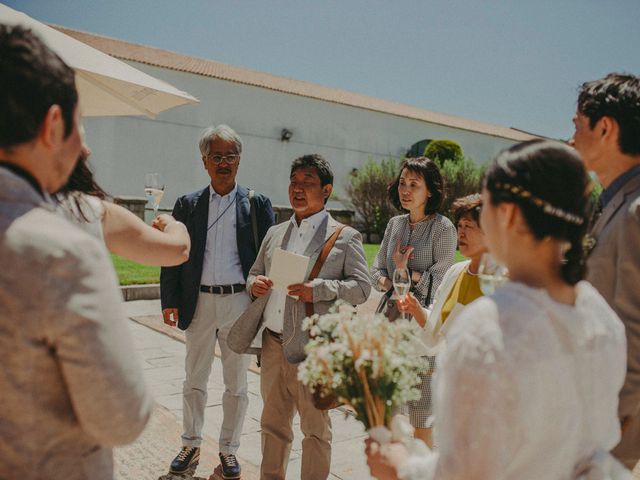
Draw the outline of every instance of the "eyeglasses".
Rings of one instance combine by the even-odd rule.
[[[204,158],[211,161],[216,164],[220,164],[223,160],[224,161],[230,164],[236,163],[239,160],[240,156],[239,154],[230,154],[226,155],[208,155]]]

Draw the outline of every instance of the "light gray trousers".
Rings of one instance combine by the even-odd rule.
[[[225,389],[222,400],[223,420],[219,439],[220,453],[237,453],[240,442],[240,437],[248,404],[247,385],[247,370],[251,359],[250,355],[239,355],[230,350],[226,342],[228,331],[236,320],[252,301],[246,292],[226,295],[220,295],[200,292],[196,310],[192,322],[185,332],[186,340],[186,358],[185,363],[186,379],[183,385],[183,429],[182,442],[184,446],[199,447],[202,441],[202,429],[204,422],[204,413],[207,402],[207,385],[214,358],[216,342],[219,341]]]

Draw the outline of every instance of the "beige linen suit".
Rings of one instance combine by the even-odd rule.
[[[632,468],[640,457],[640,175],[636,175],[619,190],[604,208],[600,216],[592,228],[591,235],[596,243],[588,259],[588,267],[587,280],[592,283],[622,320],[626,328],[628,355],[626,380],[620,394],[619,414],[621,419],[631,417],[631,424],[624,432],[620,443],[613,452],[627,467]]]
[[[113,478],[112,446],[133,441],[145,426],[151,410],[151,400],[145,387],[126,324],[114,272],[103,244],[55,213],[53,208],[24,179],[0,167],[0,335],[2,366],[0,373],[0,478],[67,480],[83,479],[100,480]]]
[[[261,421],[262,433],[262,451],[261,480],[284,479],[293,438],[292,423],[296,411],[300,413],[302,430],[305,437],[302,442],[301,478],[308,480],[326,479],[329,474],[331,451],[331,423],[327,412],[318,410],[313,406],[310,391],[297,380],[297,365],[305,358],[304,347],[309,339],[308,331],[302,331],[302,323],[306,315],[304,303],[287,296],[284,311],[282,341],[278,341],[268,333],[263,334],[261,389],[264,405]],[[370,292],[371,284],[360,233],[347,226],[342,231],[313,284],[313,300],[315,313],[324,314],[339,299],[355,305],[365,302]],[[269,297],[268,294],[255,300],[249,308],[237,321],[228,337],[228,346],[239,352],[248,351],[253,338],[263,322],[263,313]],[[270,228],[246,282],[250,292],[257,275],[269,275],[274,250],[288,244],[292,226],[291,221]],[[305,255],[310,257],[307,278],[323,246],[336,229],[339,224],[328,214],[306,249]]]

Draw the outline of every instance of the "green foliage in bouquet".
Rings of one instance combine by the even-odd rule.
[[[375,314],[359,314],[354,307],[345,303],[337,303],[328,314],[309,317],[305,321],[304,328],[310,331],[311,340],[305,348],[308,357],[299,365],[298,377],[303,383],[323,395],[335,395],[342,402],[351,406],[355,410],[357,419],[363,423],[366,429],[388,425],[394,408],[410,401],[419,399],[420,393],[416,387],[420,381],[418,374],[426,370],[427,366],[419,353],[419,328],[408,321],[401,320],[391,323],[384,316]]]

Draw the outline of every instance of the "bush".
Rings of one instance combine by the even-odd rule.
[[[448,140],[432,140],[426,147],[424,151],[424,156],[429,158],[437,162],[441,167],[447,159],[456,162],[464,160],[464,156],[463,151],[459,144],[454,141]]]
[[[346,191],[355,210],[359,217],[359,228],[369,243],[371,235],[375,234],[382,238],[389,219],[399,213],[388,198],[387,189],[397,176],[399,168],[399,162],[393,158],[382,160],[379,163],[370,157],[363,167],[351,174],[350,184],[346,186]]]
[[[475,164],[472,159],[464,158],[454,160],[445,160],[441,165],[441,172],[445,179],[447,194],[441,210],[442,213],[447,216],[453,221],[453,218],[450,212],[451,204],[458,198],[475,193],[479,193],[481,189],[481,182],[484,168]]]

